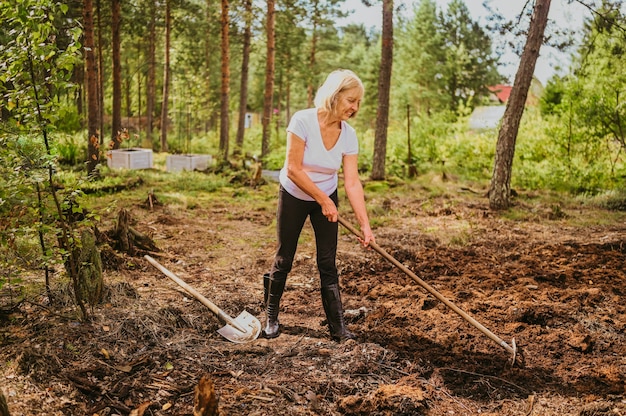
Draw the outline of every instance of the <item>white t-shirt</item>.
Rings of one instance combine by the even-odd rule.
[[[358,154],[358,141],[355,130],[345,121],[341,121],[341,131],[338,141],[332,149],[327,150],[323,143],[316,107],[295,112],[286,130],[305,140],[305,146],[302,164],[303,169],[314,183],[326,194],[331,195],[338,187],[338,171],[341,167],[343,156],[348,155]],[[287,160],[280,172],[279,179],[281,184],[288,193],[301,200],[311,201],[315,200],[299,188],[287,176]]]

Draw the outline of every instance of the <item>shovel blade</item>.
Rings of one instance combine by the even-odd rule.
[[[234,320],[237,325],[245,330],[245,333],[228,324],[218,330],[217,332],[229,341],[236,343],[241,343],[250,342],[258,338],[262,329],[260,321],[254,316],[246,311],[242,311]]]

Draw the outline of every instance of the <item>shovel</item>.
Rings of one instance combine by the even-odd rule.
[[[512,366],[518,358],[517,353],[517,348],[514,337],[510,345],[492,332],[446,298],[431,286],[420,278],[405,266],[374,242],[370,242],[369,245],[372,248],[418,283],[421,286],[468,322],[478,329],[492,340],[512,354]],[[342,218],[340,216],[337,221],[352,233],[362,239],[363,235],[349,223]]]
[[[258,319],[246,311],[242,312],[234,319],[198,292],[177,276],[148,255],[145,255],[144,258],[168,277],[184,289],[204,305],[208,307],[219,319],[227,324],[223,327],[216,331],[225,338],[234,343],[243,343],[252,341],[258,338],[261,331],[261,325]]]

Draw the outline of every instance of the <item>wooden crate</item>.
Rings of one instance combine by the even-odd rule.
[[[151,149],[135,148],[131,148],[127,149],[117,149],[108,151],[107,163],[110,168],[141,169],[148,169],[153,167],[153,153]]]
[[[168,155],[166,159],[166,170],[169,172],[177,172],[185,170],[189,171],[198,170],[206,170],[208,167],[212,159],[212,155],[188,154],[181,154],[177,155]]]

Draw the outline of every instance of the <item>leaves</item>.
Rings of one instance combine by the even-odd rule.
[[[616,143],[626,150],[626,75],[623,70],[626,65],[626,34],[622,28],[626,25],[626,16],[607,2],[585,28],[584,41],[575,60],[575,69],[572,75],[559,79],[551,80],[547,89],[548,93],[542,102],[544,112],[558,115],[569,122],[568,138],[573,145],[579,143],[589,163],[594,163],[601,153],[613,153],[612,159],[618,160],[619,149],[614,149]]]
[[[56,107],[51,104],[52,98],[58,90],[67,90],[67,84],[74,66],[81,59],[77,42],[81,33],[77,22],[70,22],[72,28],[62,32],[57,26],[56,18],[68,12],[68,6],[45,0],[27,0],[18,2],[0,2],[0,17],[4,24],[0,31],[3,41],[0,45],[0,89],[3,93],[3,98],[10,103],[9,108],[14,119],[19,120],[30,128],[50,127],[48,121],[53,120]],[[66,43],[64,47],[60,47],[61,42]],[[38,110],[42,110],[40,115],[36,114]]]

